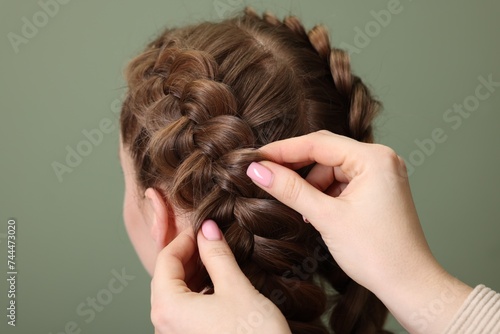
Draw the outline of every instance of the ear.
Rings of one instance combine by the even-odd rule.
[[[168,202],[167,203],[159,191],[153,188],[148,188],[144,194],[149,205],[150,216],[151,223],[150,230],[150,234],[156,245],[159,250],[163,249],[169,242],[175,238],[177,229],[175,225],[175,217]]]

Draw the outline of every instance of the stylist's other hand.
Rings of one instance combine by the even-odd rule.
[[[407,173],[403,160],[391,149],[383,145],[362,143],[327,131],[320,131],[307,135],[275,142],[262,147],[260,151],[273,162],[267,161],[251,164],[246,172],[254,182],[278,200],[302,214],[320,233],[331,253],[339,265],[350,277],[376,294],[410,332],[439,333],[448,323],[471,289],[445,272],[432,255],[422,230],[411,194]],[[430,303],[444,293],[448,295],[446,307],[439,315],[428,319],[420,318],[420,310],[430,307]],[[292,170],[317,162],[305,180]]]
[[[166,334],[215,333],[219,334],[242,333],[266,333],[289,334],[290,330],[284,316],[272,302],[257,291],[240,269],[230,249],[214,221],[208,220],[203,223],[197,238],[199,252],[202,260],[214,284],[214,293],[208,295],[191,291],[186,283],[189,278],[184,266],[195,258],[197,249],[192,229],[187,230],[181,233],[167,246],[158,255],[154,274],[151,284],[151,318],[157,334]]]

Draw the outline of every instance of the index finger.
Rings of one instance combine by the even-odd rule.
[[[343,136],[335,134],[325,130],[316,132],[301,136],[278,141],[266,145],[259,149],[262,153],[272,161],[282,165],[286,164],[293,167],[298,167],[315,162],[332,167],[342,166],[344,170],[352,170],[354,166],[351,162],[360,161],[354,157],[359,156],[363,144],[353,139]]]

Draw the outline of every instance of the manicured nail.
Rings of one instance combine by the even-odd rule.
[[[222,240],[222,234],[215,221],[211,220],[207,220],[203,222],[202,227],[202,232],[206,239],[210,241],[215,241]]]
[[[265,187],[269,187],[271,184],[273,180],[273,175],[271,171],[267,168],[260,164],[255,162],[252,162],[249,166],[247,170],[247,176],[248,176],[253,180],[259,184]]]

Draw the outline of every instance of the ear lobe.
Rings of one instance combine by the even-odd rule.
[[[167,234],[169,231],[170,223],[174,222],[173,217],[169,217],[169,212],[168,203],[166,203],[161,193],[157,190],[153,188],[148,188],[145,192],[145,196],[150,206],[152,220],[151,221],[150,234],[156,245],[159,250],[163,249],[167,244]]]

